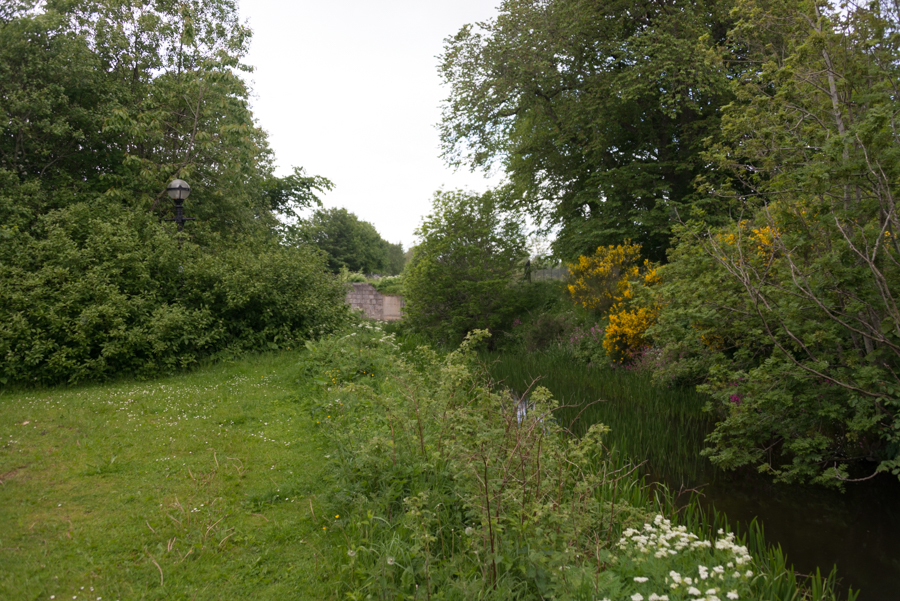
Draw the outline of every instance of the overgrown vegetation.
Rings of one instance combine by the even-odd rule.
[[[638,465],[613,456],[604,444],[609,429],[597,422],[576,438],[566,432],[558,405],[545,388],[534,388],[526,399],[511,398],[507,388],[491,386],[475,367],[473,347],[486,333],[474,332],[459,349],[441,357],[427,347],[406,348],[379,327],[365,323],[339,336],[312,344],[303,375],[319,379],[323,394],[314,416],[333,453],[329,466],[332,482],[329,513],[319,519],[323,535],[338,528],[346,545],[344,559],[329,575],[338,596],[363,598],[520,599],[772,599],[807,594],[809,599],[834,599],[834,578],[811,577],[805,594],[785,566],[783,554],[765,549],[759,528],[750,527],[752,549],[728,534],[710,528],[721,526],[717,517],[702,518],[694,505],[684,513],[685,526],[676,526],[659,512],[678,520],[676,507],[660,488],[655,497],[635,473]]]
[[[276,178],[264,132],[255,125],[248,106],[249,92],[240,75],[250,35],[231,0],[209,0],[188,5],[161,2],[133,4],[94,0],[83,2],[12,3],[0,9],[0,233],[0,383],[79,381],[126,373],[146,375],[188,366],[205,357],[288,344],[333,330],[344,318],[340,284],[325,275],[323,259],[315,250],[283,245],[278,218],[318,203],[317,194],[332,185],[297,168],[291,176]],[[190,181],[192,192],[185,209],[196,221],[176,233],[165,188],[176,176]]]
[[[640,243],[642,258],[669,263],[658,270],[662,283],[625,310],[601,310],[606,356],[625,363],[640,363],[649,350],[661,382],[702,384],[719,425],[709,439],[711,460],[726,468],[753,466],[784,482],[810,482],[835,487],[887,473],[900,477],[900,318],[895,291],[900,285],[897,199],[900,137],[896,134],[900,13],[896,1],[826,2],[747,0],[687,3],[674,9],[628,0],[599,4],[577,0],[502,3],[497,18],[463,29],[447,41],[441,67],[451,91],[441,125],[445,156],[452,163],[484,168],[500,163],[511,181],[505,191],[513,206],[529,211],[545,228],[560,228],[556,254],[576,262],[575,293],[585,292],[597,247]]]

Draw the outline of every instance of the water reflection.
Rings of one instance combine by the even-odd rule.
[[[799,573],[813,573],[817,567],[827,573],[836,564],[843,591],[850,587],[860,591],[859,601],[900,601],[900,482],[896,477],[885,474],[871,481],[849,485],[845,493],[814,487],[772,484],[771,480],[755,473],[738,472],[726,474],[717,474],[713,482],[703,488],[702,504],[726,514],[730,522],[747,523],[755,517],[764,525],[767,542],[780,545]]]

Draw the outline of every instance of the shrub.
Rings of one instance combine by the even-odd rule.
[[[660,282],[656,266],[647,260],[639,264],[641,246],[627,241],[623,245],[600,247],[591,257],[581,256],[577,264],[569,264],[570,276],[568,290],[573,300],[585,308],[608,317],[603,347],[608,358],[615,363],[630,365],[640,356],[648,345],[647,331],[655,322],[658,311],[658,303],[655,298],[645,292],[648,287],[654,286]],[[588,351],[591,361],[597,360],[596,352]],[[578,354],[585,355],[585,350],[579,350]]]
[[[633,285],[639,281],[649,286],[658,282],[655,265],[646,260],[641,265],[640,260],[641,246],[627,241],[622,245],[599,247],[592,256],[580,256],[577,263],[567,265],[570,272],[568,290],[573,300],[585,308],[600,314],[605,314],[620,306],[627,304],[633,297]]]
[[[654,324],[657,314],[656,309],[638,306],[635,310],[622,308],[609,314],[603,345],[609,358],[620,364],[632,364],[649,345],[647,337],[647,330]]]
[[[339,543],[342,549],[327,559],[327,576],[337,598],[487,599],[655,599],[686,600],[800,598],[804,594],[781,562],[771,574],[763,571],[775,555],[752,556],[745,543],[724,531],[698,525],[696,507],[676,509],[672,502],[650,497],[627,466],[613,463],[602,442],[608,429],[597,423],[579,439],[570,438],[554,420],[555,402],[544,388],[535,388],[524,412],[504,391],[495,394],[474,368],[472,349],[484,332],[473,333],[460,349],[442,357],[425,346],[406,351],[378,325],[362,322],[338,335],[309,345],[304,374],[319,374],[319,400],[310,408],[327,441],[331,492],[310,515],[322,530],[321,550]],[[833,580],[816,579],[819,592],[807,598],[834,601]],[[692,522],[694,532],[658,514],[660,505]]]
[[[512,285],[518,261],[524,254],[524,239],[521,216],[502,211],[498,199],[491,191],[481,196],[462,192],[442,192],[435,195],[432,213],[426,217],[417,233],[422,239],[405,274],[406,316],[412,327],[427,333],[436,340],[448,344],[456,344],[474,329],[498,330],[512,321],[516,305],[516,290]]]
[[[217,245],[216,235],[206,235],[207,245],[202,247],[186,241],[180,245],[172,232],[147,214],[109,206],[101,218],[88,204],[78,204],[46,214],[32,233],[14,232],[6,240],[0,251],[0,382],[46,382],[103,379],[122,373],[144,375],[184,367],[215,353],[293,345],[303,338],[321,335],[334,329],[346,315],[341,284],[325,274],[321,259],[310,250],[286,248],[267,238],[244,238]]]

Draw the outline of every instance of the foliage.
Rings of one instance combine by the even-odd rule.
[[[634,309],[621,309],[609,314],[603,342],[603,346],[609,358],[617,363],[632,364],[649,345],[647,331],[655,323],[658,312],[657,308],[638,307]]]
[[[32,230],[35,235],[14,231],[0,247],[0,378],[4,382],[55,382],[105,378],[124,373],[145,375],[187,366],[210,354],[297,344],[297,339],[320,336],[336,327],[345,316],[342,285],[324,273],[318,255],[303,249],[291,249],[265,239],[243,239],[207,248],[176,239],[169,227],[160,226],[150,214],[112,207],[104,216],[97,216],[89,205],[79,204],[47,213]],[[206,232],[203,237],[213,241],[214,234]]]
[[[893,121],[896,109],[899,14],[895,3],[878,2],[835,8],[806,3],[749,1],[740,3],[734,36],[748,56],[743,75],[732,83],[738,100],[723,112],[723,136],[708,153],[710,162],[741,181],[737,191],[710,175],[705,185],[712,194],[727,195],[748,191],[742,218],[727,227],[711,228],[699,211],[684,229],[670,269],[665,270],[669,314],[654,331],[673,356],[687,355],[682,373],[706,376],[720,424],[712,438],[711,458],[725,468],[751,464],[785,481],[810,481],[839,487],[854,474],[870,478],[881,471],[900,475],[900,358],[895,291],[900,288],[895,197],[900,151]]]
[[[703,540],[683,526],[672,526],[671,521],[658,514],[651,523],[646,523],[642,529],[627,529],[617,544],[622,551],[626,574],[638,574],[632,578],[638,585],[639,593],[647,593],[647,599],[659,599],[660,593],[672,601],[692,600],[705,601],[724,598],[734,600],[750,597],[752,587],[751,579],[759,576],[747,568],[753,561],[746,546],[736,544],[734,535],[720,531],[716,541]]]
[[[391,377],[333,387],[320,412],[325,435],[336,452],[332,467],[336,478],[333,513],[348,518],[338,524],[348,541],[346,564],[334,575],[343,595],[424,595],[450,599],[481,598],[584,597],[589,591],[615,594],[625,588],[613,575],[602,573],[598,590],[590,560],[605,535],[603,506],[587,501],[598,488],[613,484],[595,461],[604,429],[598,425],[581,442],[567,441],[548,417],[554,405],[547,395],[536,392],[528,419],[518,424],[513,404],[479,386],[469,368],[468,349],[483,333],[477,333],[459,350],[442,359],[422,348],[417,352],[426,364],[421,372],[410,368],[391,340],[372,328],[356,330],[336,341],[317,344],[312,365],[332,365],[321,360],[349,348],[345,360],[376,355],[391,359]],[[619,519],[626,523],[643,514],[621,501]],[[560,574],[560,565],[570,566],[571,572]]]
[[[392,244],[387,242],[385,246],[386,252],[385,267],[384,271],[386,275],[398,275],[402,273],[407,262],[406,254],[401,243]]]
[[[575,358],[586,365],[598,366],[607,362],[606,352],[602,345],[605,338],[605,328],[595,321],[589,328],[587,324],[573,328],[563,346]]]
[[[638,599],[651,584],[671,598],[714,598],[692,593],[688,585],[676,590],[665,579],[675,567],[711,587],[721,588],[718,565],[740,562],[741,572],[721,594],[738,589],[741,599],[772,599],[772,581],[788,596],[805,594],[781,562],[777,572],[764,573],[744,543],[723,531],[717,536],[699,526],[694,533],[651,515],[662,508],[669,516],[677,510],[668,500],[650,498],[627,464],[614,463],[602,443],[609,429],[595,423],[579,440],[567,436],[556,418],[557,404],[544,388],[533,389],[524,412],[505,390],[492,391],[474,368],[471,349],[485,332],[473,332],[460,349],[442,357],[425,347],[406,351],[378,326],[362,323],[338,336],[311,345],[304,373],[352,374],[346,378],[322,379],[322,399],[313,414],[329,444],[330,496],[319,520],[323,541],[338,532],[346,546],[343,561],[328,570],[337,595],[351,598],[520,599]],[[639,529],[649,535],[670,528],[689,542],[684,549],[668,535],[679,556],[636,555],[620,537],[639,544]],[[817,580],[827,586],[809,598],[834,600],[833,578]],[[696,507],[685,512],[694,524],[698,523]],[[705,570],[715,583],[710,585],[700,576]],[[771,566],[770,554],[762,553],[763,561]],[[747,569],[763,574],[747,576]]]
[[[398,295],[402,296],[404,293],[404,275],[397,275],[395,276],[391,276],[378,278],[371,281],[376,290],[383,294],[392,295]]]
[[[577,263],[567,265],[569,270],[569,279],[568,290],[574,302],[599,314],[606,314],[612,310],[622,308],[634,298],[633,285],[639,282],[649,286],[658,283],[659,279],[654,265],[647,259],[640,265],[641,246],[630,241],[614,246],[600,247],[590,256],[580,256]]]
[[[451,343],[457,342],[473,329],[497,329],[509,323],[515,310],[515,289],[511,286],[519,259],[525,254],[521,216],[501,210],[502,204],[496,193],[488,192],[481,196],[463,192],[437,192],[434,198],[432,213],[426,217],[416,233],[421,240],[405,275],[406,318],[413,327],[429,333],[436,339]]]
[[[316,246],[325,253],[329,268],[336,274],[342,269],[366,274],[381,273],[393,275],[400,273],[403,266],[398,256],[402,257],[402,246],[391,244],[383,240],[372,224],[361,220],[354,214],[343,208],[318,209],[308,220],[302,221],[292,233],[291,239],[296,242],[303,241]]]
[[[673,484],[691,486],[706,482],[713,477],[709,461],[701,456],[705,438],[714,426],[702,409],[709,398],[691,389],[663,387],[653,381],[650,373],[623,369],[610,364],[601,345],[603,335],[601,331],[594,345],[597,360],[589,366],[566,345],[532,353],[504,353],[482,352],[480,358],[495,387],[512,390],[518,398],[535,385],[545,386],[560,403],[554,418],[575,436],[580,436],[594,423],[608,424],[611,430],[603,439],[617,461],[645,462],[642,469],[658,478],[663,475]]]
[[[636,290],[643,290],[660,282],[657,267],[645,259],[643,265],[639,263],[641,246],[627,241],[616,246],[600,247],[589,257],[581,255],[577,264],[569,264],[569,279],[568,290],[573,300],[585,308],[607,316],[603,347],[611,360],[618,363],[632,364],[648,345],[647,331],[655,322],[659,309],[655,300],[646,298],[636,299]],[[588,348],[588,357],[592,362],[598,359]]]
[[[265,133],[255,125],[249,107],[249,92],[240,74],[250,69],[241,62],[249,44],[250,30],[240,22],[232,0],[205,0],[189,4],[114,0],[88,0],[81,2],[49,1],[36,11],[22,6],[0,22],[0,91],[5,100],[0,138],[0,169],[20,185],[37,185],[42,190],[18,209],[32,218],[76,202],[90,202],[100,211],[113,202],[168,218],[172,209],[163,192],[169,180],[177,176],[192,184],[189,213],[220,233],[276,224],[269,213],[286,213],[317,202],[316,193],[331,186],[324,178],[308,177],[299,170],[285,178],[275,178]]]
[[[726,203],[696,194],[693,181],[708,165],[701,157],[706,138],[719,131],[719,108],[731,99],[727,70],[714,51],[728,30],[732,2],[697,0],[676,6],[632,0],[599,3],[586,0],[507,0],[500,5],[497,18],[465,27],[446,40],[439,70],[451,91],[444,108],[441,132],[444,156],[451,164],[489,169],[498,162],[509,176],[514,203],[548,226],[562,226],[554,246],[557,256],[570,260],[597,247],[630,238],[643,246],[649,259],[664,260],[676,210],[701,202],[711,212],[726,213]]]
[[[233,0],[203,0],[187,3],[117,0],[51,1],[6,4],[0,16],[0,185],[0,380],[35,382],[109,377],[119,372],[147,374],[188,365],[209,354],[264,347],[331,330],[343,312],[338,287],[321,274],[320,259],[309,251],[278,248],[271,234],[280,227],[276,218],[318,203],[317,194],[332,187],[327,180],[296,169],[291,176],[275,178],[265,133],[255,125],[242,75],[250,32],[240,21]],[[174,176],[188,180],[193,190],[185,208],[197,220],[176,237],[158,222],[173,213],[164,188]]]

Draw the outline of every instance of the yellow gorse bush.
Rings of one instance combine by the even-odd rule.
[[[655,323],[659,310],[658,306],[633,308],[635,285],[652,286],[660,282],[657,266],[646,260],[640,262],[640,245],[628,241],[621,245],[600,247],[592,256],[580,256],[577,263],[569,264],[570,278],[568,289],[574,301],[588,309],[609,315],[603,346],[608,356],[616,362],[627,362],[648,344],[645,332]]]
[[[610,312],[603,345],[610,359],[619,363],[629,363],[632,358],[649,344],[646,338],[646,332],[656,321],[659,310],[655,307],[639,307],[633,310],[622,307],[616,312]]]
[[[646,260],[640,265],[640,244],[632,244],[630,240],[621,245],[600,247],[592,256],[580,256],[577,263],[568,264],[570,279],[568,290],[574,301],[586,308],[602,313],[612,311],[618,306],[633,299],[633,283],[640,282],[646,285],[652,285],[659,281],[655,265]]]

